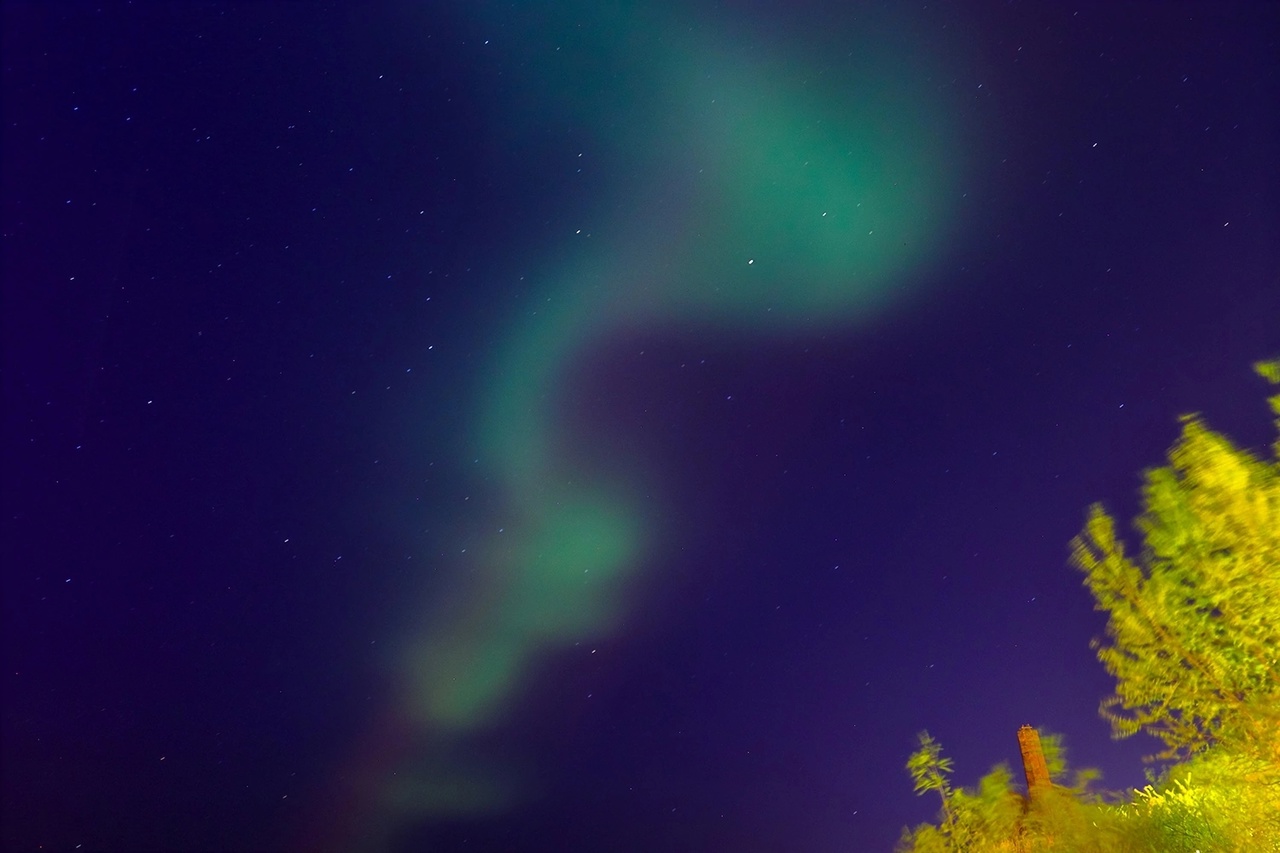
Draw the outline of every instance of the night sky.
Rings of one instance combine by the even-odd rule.
[[[1027,722],[1065,735],[1072,766],[1099,766],[1110,789],[1141,785],[1150,740],[1113,741],[1096,708],[1112,684],[1088,645],[1105,623],[1065,558],[1091,501],[1132,518],[1142,469],[1161,463],[1187,411],[1253,448],[1275,438],[1254,363],[1280,349],[1280,3],[570,1],[542,3],[3,3],[3,848],[16,850],[889,851],[904,826],[933,818],[937,801],[915,797],[903,765],[926,727],[944,746],[963,785],[1017,755],[1015,729]]]

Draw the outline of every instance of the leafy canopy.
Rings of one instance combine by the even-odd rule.
[[[1144,511],[1134,523],[1144,545],[1135,559],[1128,556],[1111,517],[1097,504],[1089,510],[1084,531],[1072,543],[1072,562],[1083,574],[1098,608],[1109,615],[1105,639],[1093,641],[1101,662],[1117,681],[1116,692],[1100,708],[1118,738],[1145,731],[1161,739],[1167,748],[1157,757],[1171,759],[1196,754],[1215,742],[1272,761],[1280,760],[1280,496],[1280,460],[1258,458],[1207,427],[1197,415],[1183,417],[1183,432],[1169,454],[1169,465],[1146,472],[1143,493]],[[1280,385],[1280,361],[1255,367],[1270,382]],[[1269,399],[1274,412],[1280,417],[1280,394]]]
[[[1101,708],[1120,738],[1144,730],[1164,740],[1163,759],[1186,759],[1123,803],[1102,802],[1087,790],[1097,771],[1079,772],[1072,787],[1062,784],[1067,762],[1060,737],[1046,734],[1041,739],[1053,786],[1025,800],[1014,792],[1008,768],[997,767],[973,789],[953,787],[950,762],[926,731],[907,765],[918,793],[936,790],[942,799],[941,822],[904,830],[897,849],[903,853],[1033,853],[1068,850],[1078,853],[1196,853],[1209,849],[1233,853],[1280,849],[1280,437],[1270,461],[1258,458],[1208,428],[1198,416],[1188,416],[1166,466],[1146,473],[1142,512],[1135,524],[1143,545],[1135,560],[1128,557],[1110,516],[1098,505],[1090,509],[1085,529],[1072,543],[1072,559],[1108,620],[1106,639],[1094,641],[1100,660],[1117,681],[1116,691]],[[1255,366],[1272,385],[1280,385],[1279,360]],[[1280,436],[1280,393],[1269,398]]]

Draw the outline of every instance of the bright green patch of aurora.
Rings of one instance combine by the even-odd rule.
[[[818,92],[807,86],[779,87],[780,72],[774,75],[727,60],[725,73],[699,81],[698,98],[706,105],[699,115],[697,141],[705,184],[686,221],[685,256],[663,294],[668,313],[686,318],[692,314],[708,324],[730,324],[748,333],[789,334],[868,319],[921,264],[945,227],[949,167],[937,144],[948,135],[910,102]]]
[[[640,549],[638,517],[625,496],[596,493],[585,489],[565,493],[562,499],[544,496],[548,503],[524,523],[524,537],[498,536],[480,555],[479,586],[465,616],[466,630],[430,634],[416,655],[419,693],[415,709],[424,723],[455,732],[491,722],[500,716],[513,686],[539,651],[608,630],[621,613],[618,574]]]
[[[477,418],[477,455],[487,478],[501,489],[503,533],[493,533],[446,615],[431,622],[407,656],[412,715],[424,729],[456,740],[499,723],[513,713],[529,669],[551,652],[615,632],[627,615],[623,603],[655,533],[646,517],[653,499],[622,463],[610,471],[587,467],[564,427],[558,404],[574,368],[618,328],[680,323],[681,327],[737,331],[746,342],[759,335],[803,334],[865,322],[922,273],[948,229],[957,168],[943,145],[954,138],[941,110],[920,96],[923,60],[862,62],[844,75],[812,73],[801,56],[762,58],[719,43],[694,43],[687,26],[664,28],[639,6],[596,4],[574,9],[587,15],[602,5],[617,17],[561,55],[555,38],[530,17],[527,43],[545,48],[545,67],[511,105],[527,115],[541,108],[564,111],[595,128],[600,141],[636,174],[610,203],[608,236],[548,264],[536,277],[547,284],[524,312],[512,317],[482,379]],[[412,790],[425,797],[444,768],[422,767]],[[442,795],[440,802],[417,802],[423,813],[449,809]],[[867,40],[863,52],[894,50]]]

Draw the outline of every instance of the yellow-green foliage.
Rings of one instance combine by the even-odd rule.
[[[1082,571],[1099,609],[1108,613],[1107,640],[1094,642],[1101,662],[1117,680],[1116,693],[1103,702],[1102,711],[1120,738],[1143,730],[1165,741],[1164,758],[1187,757],[1216,742],[1280,761],[1277,727],[1280,722],[1280,461],[1259,459],[1209,428],[1196,416],[1185,417],[1182,435],[1169,454],[1170,465],[1146,472],[1143,512],[1135,523],[1145,546],[1136,560],[1128,558],[1111,517],[1099,506],[1091,508],[1084,532],[1072,542],[1072,563]]]
[[[986,849],[990,844],[1000,850],[1000,845],[1015,838],[1022,809],[1022,798],[1012,789],[1010,770],[1002,763],[980,780],[976,790],[960,789],[953,798],[953,806],[956,816],[954,836],[959,850],[973,850]]]
[[[1011,787],[1011,776],[1007,766],[999,765],[980,781],[976,789],[954,789],[949,782],[950,759],[940,759],[947,764],[943,772],[933,774],[940,784],[921,785],[921,769],[929,765],[937,771],[940,748],[925,732],[920,737],[922,748],[912,755],[914,766],[909,762],[908,768],[916,782],[916,792],[922,794],[928,790],[937,790],[942,798],[939,827],[927,824],[904,832],[898,850],[925,853],[948,851],[1015,850],[1013,844],[1022,810],[1022,799]]]
[[[1280,783],[1273,765],[1213,747],[1189,762],[1174,766],[1161,781],[1137,791],[1125,802],[1099,802],[1080,789],[1055,785],[1028,802],[1013,788],[1009,770],[1000,764],[973,789],[953,787],[948,780],[938,826],[926,824],[904,832],[897,848],[900,853],[1191,853],[1249,853],[1280,850]]]
[[[1189,762],[1173,767],[1161,784],[1136,791],[1131,803],[1116,808],[1123,828],[1132,837],[1148,839],[1150,851],[1222,851],[1226,853],[1244,853],[1280,850],[1280,779],[1275,766],[1258,759],[1213,748]]]
[[[1143,511],[1135,524],[1144,545],[1136,560],[1127,556],[1112,519],[1099,505],[1090,509],[1085,530],[1072,542],[1072,559],[1108,620],[1106,640],[1094,642],[1101,662],[1117,681],[1115,694],[1103,702],[1102,712],[1120,738],[1142,730],[1164,740],[1163,759],[1178,760],[1160,780],[1121,802],[1103,803],[1086,794],[1092,771],[1082,771],[1071,788],[1062,785],[1066,759],[1059,737],[1041,737],[1054,785],[1028,801],[1013,791],[1009,771],[999,766],[974,789],[954,788],[950,782],[951,764],[926,732],[908,766],[919,793],[935,789],[943,800],[940,824],[905,830],[897,848],[904,853],[1037,853],[1054,850],[1075,853],[1245,853],[1280,850],[1280,439],[1271,460],[1257,458],[1209,428],[1197,416],[1187,416],[1167,466],[1146,472]],[[1280,385],[1279,360],[1254,366],[1272,385]],[[1280,433],[1280,396],[1268,398]]]
[[[914,783],[914,789],[917,794],[932,790],[939,792],[945,804],[950,792],[949,777],[953,767],[952,759],[941,756],[941,745],[934,740],[926,730],[917,735],[921,747],[909,757],[907,767]]]
[[[942,800],[938,826],[926,824],[904,832],[897,849],[912,853],[942,851],[1031,853],[1047,848],[1046,839],[1053,838],[1066,845],[1052,849],[1103,853],[1115,849],[1104,843],[1108,835],[1099,834],[1091,812],[1097,808],[1084,786],[1098,774],[1090,769],[1076,773],[1077,786],[1069,788],[1054,784],[1053,789],[1041,793],[1029,807],[1014,787],[1012,774],[1005,764],[996,765],[974,788],[955,788],[950,781],[951,761],[941,756],[941,746],[925,732],[919,736],[921,747],[908,761],[908,770],[916,783],[915,792],[937,791]],[[1052,775],[1057,779],[1066,775],[1065,753],[1060,736],[1046,733],[1042,738]]]

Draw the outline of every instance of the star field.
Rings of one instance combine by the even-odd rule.
[[[903,765],[925,727],[944,744],[964,785],[1016,754],[1015,730],[1027,722],[1064,734],[1073,766],[1100,766],[1107,787],[1140,785],[1149,743],[1111,741],[1096,706],[1112,685],[1088,645],[1104,623],[1065,557],[1092,501],[1131,518],[1141,471],[1157,463],[1192,410],[1247,447],[1274,438],[1252,362],[1280,352],[1280,144],[1277,10],[1267,4],[993,5],[566,3],[524,8],[491,3],[4,5],[3,40],[4,605],[3,845],[6,849],[767,850],[884,850],[935,807],[914,795]]]

